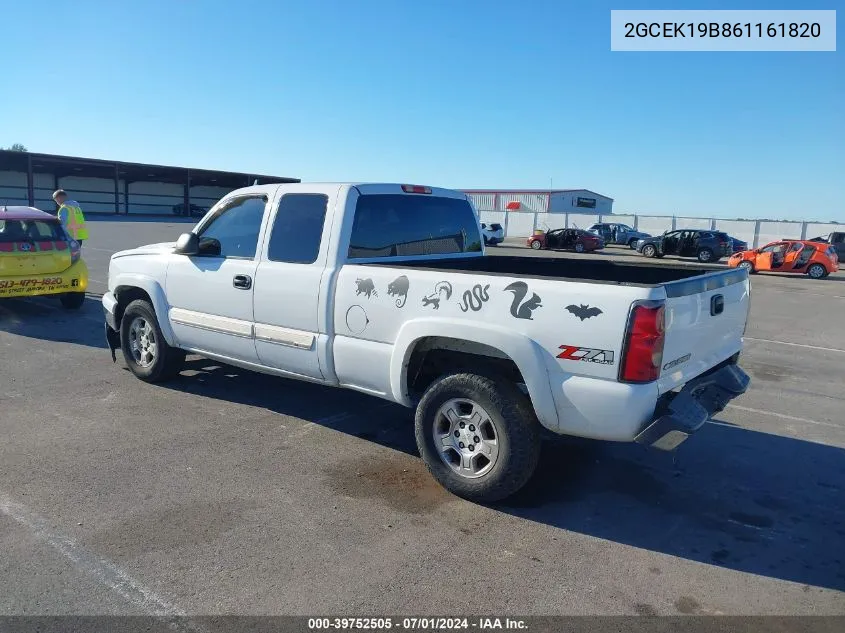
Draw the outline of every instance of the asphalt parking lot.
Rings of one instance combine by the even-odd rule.
[[[520,496],[505,506],[483,507],[449,496],[428,475],[415,451],[411,412],[359,394],[263,376],[194,358],[177,381],[157,386],[144,384],[111,359],[105,344],[98,294],[106,290],[108,258],[117,249],[174,239],[191,225],[178,222],[92,221],[84,255],[91,270],[90,299],[79,313],[64,312],[52,298],[0,302],[0,611],[4,614],[393,614],[492,615],[519,614],[845,614],[845,327],[845,273],[820,281],[782,275],[753,276],[752,312],[742,364],[754,379],[751,390],[683,446],[676,457],[635,446],[567,440],[546,445],[537,477]],[[639,257],[620,248],[594,257]]]

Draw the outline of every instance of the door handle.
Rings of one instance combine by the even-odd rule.
[[[724,309],[724,299],[723,295],[719,294],[711,297],[710,313],[714,316],[718,315],[722,313]]]
[[[250,276],[246,275],[235,275],[233,279],[233,287],[240,289],[247,289],[251,288],[252,280]]]

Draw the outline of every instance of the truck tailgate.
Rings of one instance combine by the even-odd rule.
[[[736,269],[664,284],[667,296],[665,311],[665,337],[661,372],[658,384],[660,393],[671,391],[730,357],[741,349],[745,327],[750,305],[750,283],[744,270]]]

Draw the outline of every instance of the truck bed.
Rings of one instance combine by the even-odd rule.
[[[746,276],[744,271],[713,266],[693,265],[666,266],[649,263],[618,262],[601,259],[550,258],[526,256],[484,256],[468,258],[447,257],[413,261],[397,261],[393,259],[380,263],[364,264],[368,266],[388,266],[394,268],[413,268],[419,270],[433,270],[459,272],[478,272],[495,275],[566,280],[571,281],[650,287],[688,279],[692,282],[684,294],[702,291],[703,276],[717,272],[736,273],[736,282]],[[719,285],[727,285],[728,279],[723,279]],[[685,284],[674,284],[677,290]]]

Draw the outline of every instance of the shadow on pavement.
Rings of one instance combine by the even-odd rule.
[[[49,296],[7,299],[0,300],[0,331],[24,337],[50,342],[69,343],[97,348],[107,348],[103,328],[96,325],[96,320],[103,322],[102,304],[98,295],[87,292],[86,300],[82,307],[77,310],[64,310],[57,297]]]
[[[502,512],[551,526],[690,560],[813,586],[845,590],[845,452],[840,448],[757,432],[736,426],[709,424],[672,455],[637,446],[563,438],[545,443],[538,473],[518,496],[496,508]],[[362,394],[258,374],[202,360],[189,360],[184,374],[166,387],[208,397],[255,406],[303,419],[416,457],[412,411]],[[400,460],[396,473],[383,472],[380,479],[402,485],[406,476]],[[650,573],[662,573],[656,566]]]

